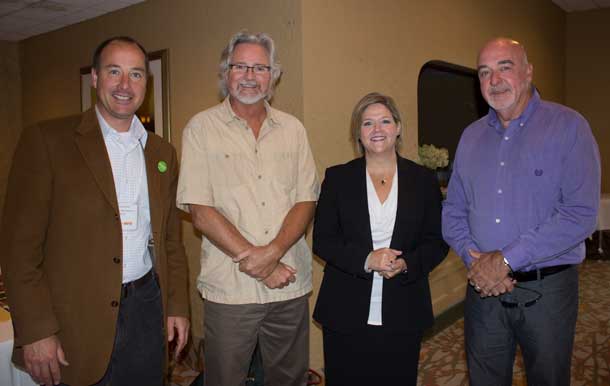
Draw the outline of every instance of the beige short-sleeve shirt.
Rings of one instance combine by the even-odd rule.
[[[262,126],[257,140],[245,121],[235,115],[227,98],[220,104],[197,114],[188,123],[183,132],[181,167],[177,193],[177,204],[180,209],[188,211],[188,203],[215,207],[253,245],[266,245],[275,238],[289,210],[298,202],[317,201],[319,188],[315,165],[305,130],[300,121],[291,115],[272,108],[266,103],[267,116]],[[229,304],[265,303],[293,299],[310,292],[312,288],[311,274],[312,256],[304,237],[300,238],[280,261],[297,269],[296,282],[282,289],[269,289],[261,282],[239,271],[238,265],[203,236],[201,248],[201,271],[197,281],[198,288],[204,298],[214,302]]]

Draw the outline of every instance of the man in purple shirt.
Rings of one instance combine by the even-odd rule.
[[[600,165],[598,148],[587,121],[578,113],[564,106],[542,100],[532,84],[533,67],[528,62],[524,47],[518,42],[504,38],[496,38],[487,43],[479,53],[478,72],[482,95],[490,106],[489,113],[465,129],[456,152],[452,176],[443,210],[443,234],[445,239],[461,257],[468,269],[469,283],[465,303],[465,335],[467,358],[471,385],[511,385],[516,344],[521,346],[529,385],[569,385],[571,357],[578,306],[578,265],[585,256],[584,239],[594,231],[600,195]]]

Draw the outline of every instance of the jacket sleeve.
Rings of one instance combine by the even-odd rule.
[[[364,269],[366,258],[371,251],[364,241],[358,242],[350,235],[345,234],[345,219],[341,217],[340,204],[341,199],[339,190],[341,186],[337,169],[331,168],[326,170],[314,219],[313,242],[313,252],[327,263],[346,273],[365,279],[372,280],[372,273],[367,273]]]
[[[448,252],[448,246],[442,238],[441,225],[441,206],[442,196],[436,177],[431,173],[424,173],[417,183],[424,187],[421,204],[424,210],[424,214],[423,221],[421,225],[421,232],[415,249],[405,254],[405,260],[407,264],[406,280],[402,279],[405,283],[417,280],[423,277],[428,276],[431,271],[444,260]]]
[[[180,211],[176,205],[176,195],[178,180],[178,165],[176,153],[172,146],[171,166],[170,171],[171,182],[170,186],[169,209],[166,226],[165,245],[167,257],[168,283],[168,301],[167,310],[168,316],[180,316],[188,318],[189,314],[188,285],[189,278],[188,273],[188,263],[184,247],[182,242],[181,231]]]
[[[39,127],[35,126],[24,130],[17,146],[9,176],[1,229],[2,244],[5,249],[0,258],[0,262],[4,279],[14,328],[15,346],[19,347],[55,334],[61,329],[52,308],[51,295],[43,268],[45,261],[44,247],[50,214],[53,190],[53,173],[47,145]]]

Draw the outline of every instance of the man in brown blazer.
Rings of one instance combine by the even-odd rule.
[[[148,69],[146,53],[141,45],[129,37],[116,37],[101,43],[94,54],[92,77],[97,96],[96,106],[81,115],[41,123],[24,130],[15,154],[9,179],[1,233],[3,251],[1,261],[15,334],[14,361],[25,368],[36,382],[49,385],[63,382],[71,386],[88,385],[162,385],[167,361],[166,340],[175,341],[178,354],[188,339],[187,263],[180,237],[180,221],[175,203],[178,169],[175,151],[171,145],[145,130],[134,114],[144,100]]]

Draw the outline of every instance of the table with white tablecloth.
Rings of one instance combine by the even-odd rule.
[[[0,307],[0,385],[5,386],[36,386],[36,385],[28,374],[15,367],[11,360],[13,345],[13,333],[12,324],[9,313],[5,309]]]
[[[597,226],[596,230],[601,233],[599,235],[599,240],[598,251],[600,254],[604,254],[603,245],[603,239],[601,231],[610,230],[610,193],[603,193],[600,198],[600,204],[599,208]]]

